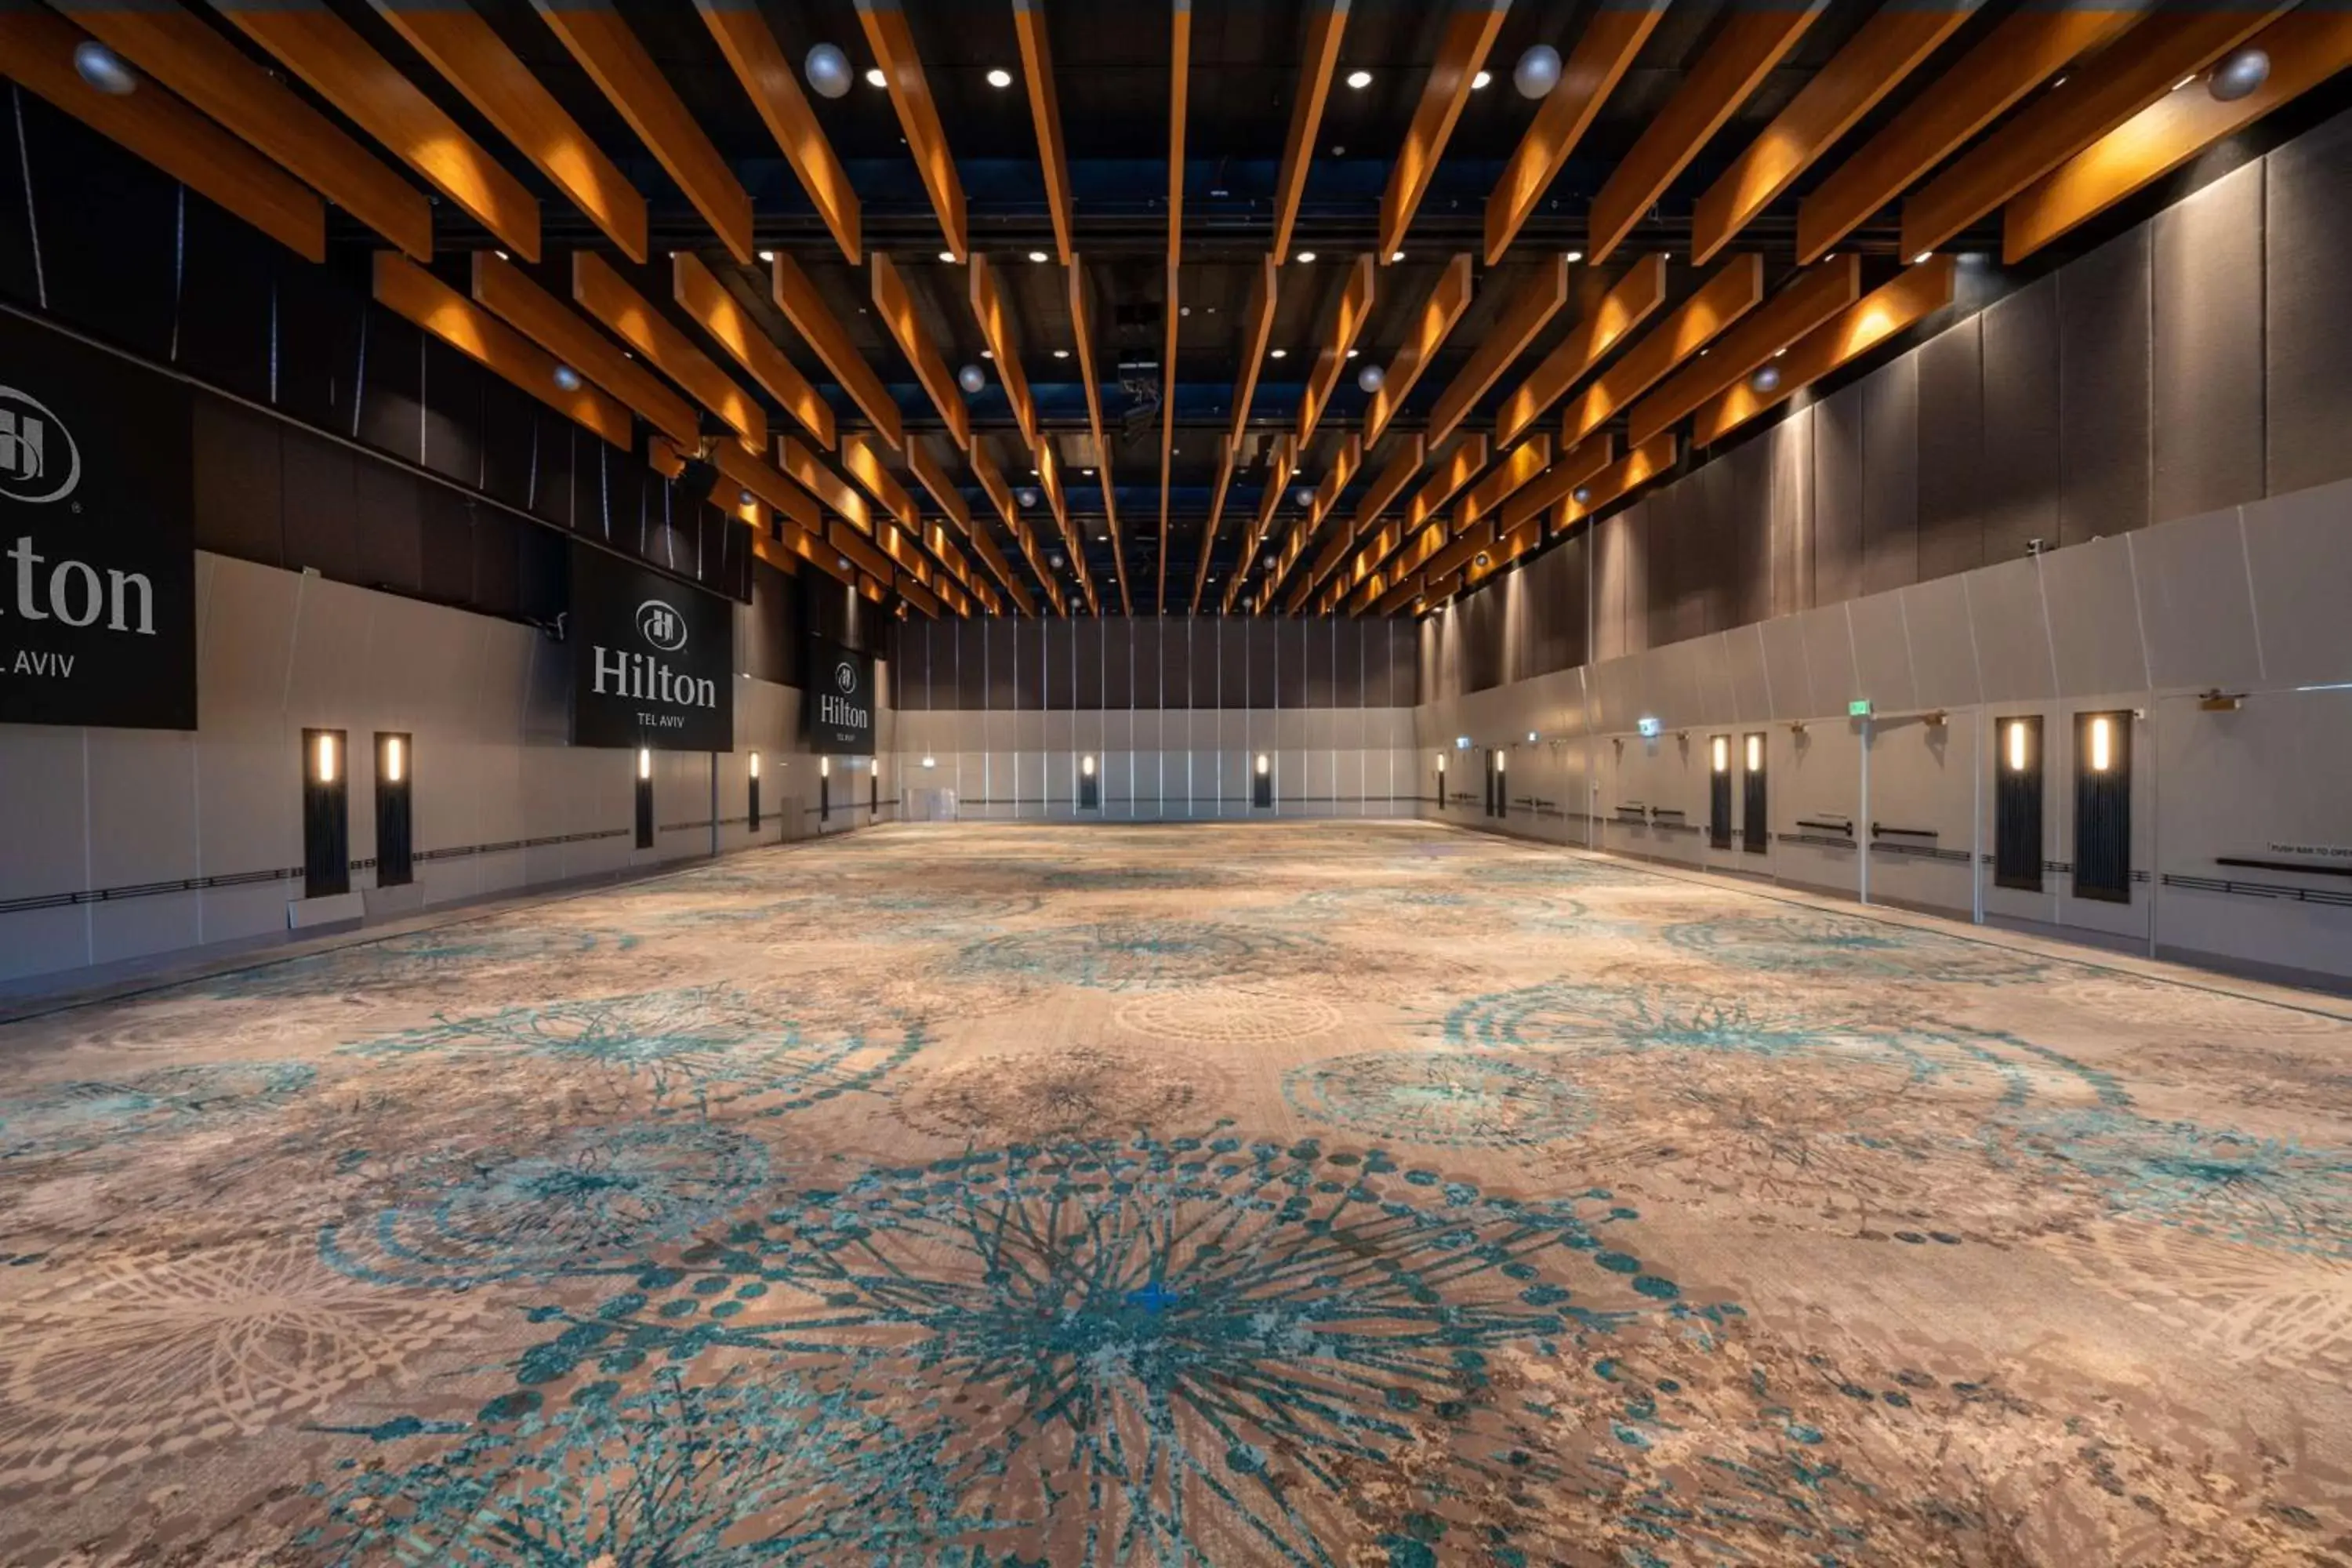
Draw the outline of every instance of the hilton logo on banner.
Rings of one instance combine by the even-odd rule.
[[[871,656],[851,651],[820,639],[812,643],[809,665],[811,689],[809,736],[813,749],[823,753],[870,756],[874,749],[874,667]]]
[[[647,747],[715,752],[732,750],[733,616],[729,603],[583,546],[573,549],[570,635],[575,645],[572,741],[583,746]]]
[[[184,386],[17,318],[0,315],[0,721],[189,730],[195,726],[191,405]]]

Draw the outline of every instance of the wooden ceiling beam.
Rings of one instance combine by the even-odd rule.
[[[1538,433],[1505,455],[1503,458],[1470,487],[1456,508],[1454,526],[1457,534],[1466,531],[1520,489],[1541,476],[1552,461],[1552,443],[1549,435]]]
[[[1349,533],[1351,541],[1362,541],[1376,528],[1381,514],[1398,500],[1420,470],[1425,459],[1426,440],[1419,432],[1405,436],[1387,464],[1373,479],[1360,500]]]
[[[877,535],[878,524],[874,510],[863,493],[842,478],[795,437],[784,435],[778,438],[778,464],[783,473],[807,490],[834,513],[848,521],[857,531],[869,537]]]
[[[690,250],[672,254],[673,300],[828,451],[837,445],[836,423],[831,407],[703,262]]]
[[[1759,390],[1750,380],[1737,383],[1699,408],[1694,423],[1694,441],[1709,446],[1814,381],[1862,355],[1952,301],[1956,271],[1956,258],[1946,253],[1912,267],[1790,346],[1780,359],[1780,379],[1770,391]]]
[[[1507,14],[1510,0],[1452,0],[1444,31],[1403,144],[1393,165],[1381,206],[1379,258],[1384,266],[1395,258],[1474,88],[1473,84]]]
[[[1056,615],[1066,614],[1066,598],[1058,578],[1047,568],[1037,549],[1034,533],[1021,515],[1013,492],[995,465],[984,440],[976,440],[968,453],[969,466],[983,493],[996,510],[1008,532],[1038,581],[1045,597]],[[972,536],[976,542],[984,535],[984,529],[975,517]]]
[[[1552,253],[1524,283],[1432,408],[1426,433],[1430,446],[1441,444],[1457,426],[1502,373],[1521,354],[1568,298],[1568,263],[1564,253]]]
[[[2177,168],[2218,142],[2352,66],[2352,9],[2330,6],[2292,10],[2249,41],[2269,54],[2271,75],[2250,96],[2229,103],[2214,99],[2202,78],[2162,97],[2128,121],[2034,181],[2008,202],[2003,214],[2003,262],[2014,264]]]
[[[1664,3],[1601,6],[1589,19],[1578,42],[1566,57],[1559,80],[1539,105],[1487,203],[1485,223],[1485,258],[1489,267],[1497,263],[1544,195],[1666,11]]]
[[[1175,430],[1175,388],[1178,352],[1186,132],[1189,104],[1192,16],[1192,0],[1174,0],[1171,8],[1168,216],[1162,362],[1163,417],[1160,447],[1158,572],[1154,604],[1165,613],[1167,564],[1172,551],[1171,509]],[[1200,590],[1196,583],[1194,596],[1196,609]]]
[[[1272,256],[1277,262],[1287,262],[1297,217],[1321,120],[1326,110],[1349,9],[1349,0],[1312,0],[1307,17],[1301,64],[1274,197]]]
[[[381,249],[373,257],[373,294],[378,301],[624,452],[632,447],[634,429],[629,412],[620,402],[584,382],[570,392],[556,384],[557,362],[543,350],[397,252]]]
[[[1489,451],[1488,438],[1483,434],[1471,434],[1455,447],[1408,503],[1404,521],[1408,535],[1439,514],[1448,502],[1487,465]]]
[[[1664,256],[1653,254],[1638,258],[1607,292],[1598,307],[1578,323],[1504,401],[1496,412],[1496,433],[1498,443],[1513,442],[1595,367],[1664,300],[1666,282]]]
[[[711,460],[724,479],[753,496],[803,530],[822,531],[823,517],[816,501],[810,494],[770,465],[733,443],[722,442],[714,445]]]
[[[1197,615],[1202,603],[1215,540],[1221,524],[1222,514],[1238,459],[1239,441],[1234,434],[1219,437],[1218,472],[1213,489],[1211,508],[1203,522],[1198,549],[1191,612]]]
[[[1608,421],[1614,414],[1678,366],[1707,353],[1707,346],[1733,322],[1753,309],[1763,299],[1762,258],[1753,251],[1733,257],[1677,309],[1631,348],[1570,405],[1564,419],[1563,442],[1572,447]]]
[[[901,0],[855,0],[857,15],[880,69],[918,171],[941,226],[946,249],[959,264],[967,258],[969,250],[965,197]]]
[[[1042,0],[1013,0],[1013,15],[1039,152],[1048,210],[1055,230],[1057,258],[1066,268],[1073,265],[1075,258],[1070,187],[1066,151],[1060,124],[1052,52]]]
[[[210,0],[215,10],[519,255],[536,262],[541,253],[540,212],[530,192],[346,23],[321,5],[289,6],[263,0]]]
[[[1262,490],[1259,510],[1245,533],[1243,545],[1224,596],[1223,606],[1227,613],[1233,612],[1243,588],[1249,583],[1258,555],[1297,465],[1298,454],[1295,439],[1286,433],[1276,437],[1269,448],[1266,483]],[[1261,593],[1253,606],[1255,613],[1264,613],[1265,594]]]
[[[1313,436],[1347,362],[1369,318],[1374,297],[1374,259],[1369,253],[1360,256],[1343,289],[1330,341],[1320,349],[1316,367],[1310,374],[1303,393],[1297,439],[1302,450]]]
[[[1472,257],[1467,252],[1456,254],[1445,267],[1401,346],[1385,369],[1382,385],[1371,395],[1362,424],[1366,446],[1376,444],[1468,306],[1472,296]]]
[[[969,263],[968,297],[983,341],[988,346],[1024,445],[1034,448],[1039,443],[1039,427],[1034,402],[1022,365],[1019,343],[995,278],[995,270],[983,253],[975,251]]]
[[[1607,431],[1598,433],[1560,456],[1546,472],[1526,485],[1504,503],[1496,526],[1504,533],[1516,532],[1532,521],[1540,529],[1544,515],[1614,461],[1614,437]]]
[[[895,401],[814,286],[787,251],[778,249],[771,265],[772,296],[778,308],[883,437],[894,449],[906,446],[901,419]]]
[[[853,432],[841,443],[840,457],[843,468],[905,529],[920,533],[924,526],[920,510],[912,496],[887,468],[882,448],[868,436]]]
[[[1091,282],[1080,259],[1074,252],[1066,269],[1068,305],[1080,373],[1086,392],[1089,426],[1096,450],[1096,469],[1123,599],[1129,593],[1122,530],[1118,514],[1112,463],[1113,449],[1103,417],[1097,362],[1095,351]],[[1166,540],[1161,539],[1160,595],[1164,595]],[[1165,608],[1160,598],[1154,598],[1155,607]]]
[[[878,316],[940,414],[949,434],[960,448],[969,449],[971,445],[969,413],[954,376],[923,329],[905,282],[887,253],[876,250],[869,258],[872,296]]]
[[[1627,453],[1625,457],[1601,468],[1580,485],[1585,496],[1580,502],[1573,494],[1560,502],[1552,527],[1556,535],[1673,468],[1678,458],[1678,437],[1668,432]]]
[[[742,87],[850,265],[861,266],[862,210],[859,200],[803,89],[797,73],[757,5],[741,0],[695,0],[696,7]]]
[[[1850,252],[1830,259],[1803,273],[1759,308],[1741,318],[1714,342],[1705,359],[1692,361],[1632,406],[1628,423],[1628,441],[1642,446],[1861,298],[1860,255]]]
[[[610,0],[530,0],[535,10],[704,218],[739,264],[753,261],[751,200],[728,163]]]
[[[768,446],[766,417],[759,404],[650,303],[635,292],[602,257],[592,251],[575,251],[572,256],[572,295],[574,302],[706,408],[730,426],[749,448],[761,452]]]
[[[1360,467],[1365,447],[1360,435],[1351,432],[1342,443],[1332,466],[1318,487],[1307,526],[1310,531],[1320,528],[1335,509],[1339,500]]]
[[[2170,92],[2184,76],[2192,76],[2292,7],[2287,4],[2162,7],[1990,132],[1904,201],[1901,228],[1903,256],[1916,258],[1935,249],[2039,177]]]
[[[647,223],[645,199],[481,16],[467,5],[439,0],[371,0],[373,9],[631,259],[642,265],[647,258]]]
[[[541,289],[520,268],[488,251],[476,251],[471,258],[471,290],[474,300],[512,326],[589,381],[606,389],[682,449],[693,450],[698,443],[698,417],[693,405],[642,364],[624,355],[613,342],[556,297]]]
[[[1630,152],[1620,161],[1594,199],[1589,219],[1587,250],[1595,264],[1607,258],[1817,19],[1828,0],[1732,8],[1704,54],[1690,67],[1675,96],[1652,118]]]
[[[1258,380],[1268,355],[1278,298],[1280,269],[1272,254],[1260,258],[1243,314],[1243,344],[1239,375],[1234,397],[1234,415],[1229,437],[1238,443],[1244,432]],[[1166,384],[1173,385],[1172,366],[1164,374]]]
[[[102,93],[82,79],[72,58],[85,34],[49,12],[31,8],[0,7],[0,72],[312,263],[325,260],[325,207],[318,195],[247,144],[161,88],[125,95]]]
[[[2080,54],[2105,42],[2140,19],[2138,5],[2117,4],[2095,7],[2029,5],[2003,20],[1808,194],[1799,205],[1797,260],[1810,265],[1941,163],[2019,100]]]
[[[1788,105],[1698,199],[1694,211],[1691,264],[1704,266],[1922,63],[1979,8],[1981,0],[1940,4],[1918,2],[1885,7],[1871,16],[1843,47],[1802,86]]]
[[[435,246],[430,202],[419,191],[193,12],[177,5],[125,5],[119,0],[56,0],[56,8],[164,87],[418,261],[431,261]],[[26,74],[40,68],[35,62],[45,47],[18,23],[18,34]],[[17,16],[39,16],[37,7],[11,7]]]

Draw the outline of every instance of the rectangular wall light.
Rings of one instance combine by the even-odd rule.
[[[2012,773],[2023,773],[2028,768],[2030,739],[2028,726],[2024,721],[2012,721],[2006,726],[2005,747],[2007,766]]]
[[[1729,773],[1730,763],[1728,736],[1718,735],[1713,738],[1711,748],[1711,761],[1713,773],[1721,774]]]
[[[2088,731],[2088,764],[2092,772],[2104,773],[2113,767],[2113,721],[2101,715],[2091,721]]]
[[[333,784],[337,776],[338,762],[336,737],[332,732],[321,731],[316,736],[313,757],[313,773],[316,782],[322,784]]]
[[[649,780],[651,775],[651,753],[649,748],[640,748],[637,758],[637,779],[642,780]]]
[[[1760,734],[1751,733],[1746,739],[1746,768],[1749,773],[1761,772],[1763,765],[1763,738]]]

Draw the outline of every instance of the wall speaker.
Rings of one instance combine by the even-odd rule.
[[[720,476],[716,464],[700,458],[688,458],[685,462],[679,477],[674,481],[679,497],[690,506],[698,506],[709,500],[715,489]]]

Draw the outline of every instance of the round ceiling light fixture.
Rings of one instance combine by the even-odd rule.
[[[1311,264],[1317,260],[1317,253],[1311,250],[1302,250],[1297,254],[1296,260],[1302,264]]]
[[[2248,47],[2236,49],[2216,66],[2209,78],[2208,89],[2212,99],[2223,102],[2233,102],[2245,99],[2263,86],[2272,71],[2270,57],[2262,48]]]
[[[132,93],[138,86],[138,79],[129,65],[105,45],[95,40],[86,39],[77,45],[73,52],[75,70],[83,81],[97,91],[109,96],[121,97]]]
[[[579,390],[582,384],[582,379],[576,370],[567,364],[559,363],[552,374],[552,380],[558,388],[568,393]]]
[[[1346,79],[1346,83],[1351,89],[1361,90],[1369,87],[1373,79],[1372,72],[1360,68],[1349,73]]]
[[[978,395],[987,384],[984,371],[977,363],[968,363],[961,367],[957,374],[958,384],[967,395]]]
[[[1070,354],[1070,350],[1058,348],[1053,351],[1053,357],[1058,360],[1066,360]]]
[[[1748,379],[1751,389],[1759,394],[1769,394],[1778,390],[1781,384],[1781,371],[1776,363],[1768,363],[1755,371]]]
[[[1579,506],[1590,505],[1591,498],[1591,492],[1589,486],[1577,486],[1571,494],[1571,500]]]
[[[1529,99],[1541,99],[1548,95],[1560,80],[1562,65],[1558,50],[1548,45],[1537,45],[1527,50],[1514,67],[1513,84],[1521,95]]]
[[[754,504],[756,499],[751,491],[747,488],[739,489],[739,506],[749,507]]]
[[[1385,384],[1385,371],[1380,364],[1367,364],[1359,371],[1356,380],[1360,390],[1367,394],[1377,394]]]
[[[869,68],[865,74],[865,79],[870,87],[880,89],[887,87],[887,79],[883,71],[878,68]]]
[[[1315,490],[1310,487],[1301,485],[1293,489],[1292,495],[1293,502],[1301,507],[1312,506],[1315,497]]]
[[[1276,348],[1270,351],[1270,357],[1276,360],[1286,358],[1287,350],[1283,348]]]
[[[1001,89],[1008,88],[1012,85],[1013,79],[1011,73],[1002,68],[992,68],[987,73],[986,79],[992,87]]]
[[[820,43],[810,49],[804,60],[804,75],[812,89],[825,99],[838,99],[848,93],[852,81],[852,69],[845,54],[838,47],[829,43]]]
[[[956,254],[951,250],[944,249],[938,253],[939,258],[942,263],[952,264],[956,262],[957,258]]]
[[[1474,76],[1472,86],[1473,90],[1482,90],[1490,85],[1492,79],[1491,73],[1482,69]]]
[[[1016,499],[1023,507],[1034,507],[1037,505],[1040,498],[1038,490],[1033,488],[1024,487],[1016,492]]]
[[[1048,254],[1042,250],[1033,250],[1028,253],[1028,259],[1033,263],[1043,263],[1048,260]]]
[[[1058,552],[1049,555],[1049,563],[1055,570],[1061,570],[1065,564],[1065,557]]]

